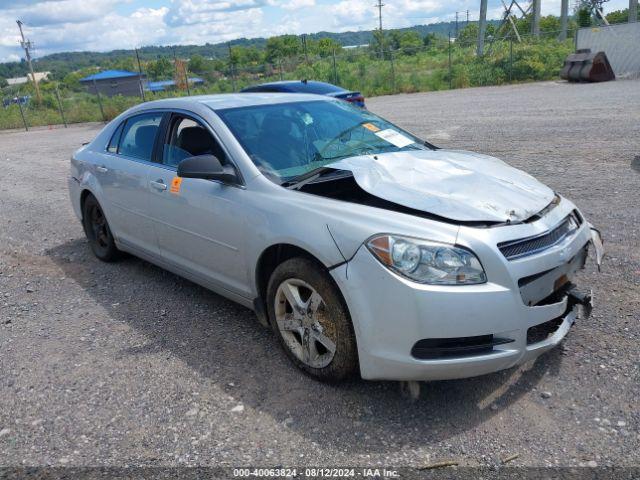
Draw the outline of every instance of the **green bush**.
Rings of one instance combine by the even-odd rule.
[[[338,84],[348,89],[361,91],[366,97],[379,95],[448,89],[450,83],[453,88],[503,84],[511,80],[517,82],[556,79],[565,58],[573,49],[572,41],[558,42],[551,33],[547,39],[527,39],[521,43],[514,42],[511,57],[509,40],[497,40],[492,43],[488,42],[485,57],[477,58],[475,51],[475,44],[472,38],[462,41],[463,35],[450,47],[448,41],[439,37],[430,39],[427,46],[419,47],[412,37],[396,37],[400,49],[381,59],[378,53],[367,50],[342,50],[336,57],[335,68],[332,54],[310,56],[308,62],[298,54],[266,64],[252,64],[230,70],[219,61],[221,69],[201,73],[208,80],[205,85],[191,89],[191,94],[228,93],[256,83],[286,79],[314,79]],[[81,72],[69,74],[59,86],[51,82],[42,84],[43,101],[36,105],[32,85],[26,85],[18,92],[5,88],[4,98],[16,95],[33,95],[24,111],[29,126],[62,123],[54,90],[58,87],[66,119],[70,123],[103,120],[96,96],[88,94],[76,80],[96,69],[85,69]],[[128,108],[140,102],[140,98],[116,96],[111,98],[102,96],[104,116],[109,120]],[[19,128],[23,126],[18,105],[0,109],[0,129]],[[175,90],[166,92],[146,93],[146,101],[185,95],[186,91]],[[448,64],[451,53],[451,68]]]

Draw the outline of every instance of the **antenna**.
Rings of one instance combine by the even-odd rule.
[[[32,42],[26,39],[25,38],[22,28],[23,24],[20,20],[16,20],[20,31],[21,39],[20,45],[24,50],[34,86],[38,103],[41,103],[42,98],[40,93],[39,86],[36,79],[32,64],[31,56],[30,51],[34,48]]]

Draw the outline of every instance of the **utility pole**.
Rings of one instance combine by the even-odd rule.
[[[186,85],[187,95],[190,96],[189,78],[188,75],[187,69],[188,67],[186,62],[182,62],[184,63],[182,64],[183,68],[184,79],[186,83]]]
[[[479,23],[479,27],[477,45],[477,56],[479,57],[483,56],[484,48],[484,40],[485,38],[486,24],[487,6],[488,0],[481,0],[480,9]]]
[[[568,18],[569,0],[561,0],[561,31],[559,39],[562,41],[566,40],[567,36],[568,22]]]
[[[334,84],[338,84],[337,68],[336,61],[336,55],[335,48],[332,49],[333,64]]]
[[[19,20],[16,21],[19,27],[21,38],[21,46],[25,52],[26,58],[31,75],[35,90],[37,101],[40,104],[42,100],[38,83],[36,79],[32,64],[31,56],[30,51],[33,47],[32,43],[25,39],[22,28],[23,23]]]
[[[382,0],[378,0],[377,4],[375,5],[378,9],[379,23],[379,31],[380,39],[379,37],[380,47],[380,59],[384,58],[384,44],[383,46],[384,40],[383,34],[382,13],[382,7],[386,5],[382,3]]]
[[[59,93],[58,85],[56,82],[55,90],[55,94],[58,106],[59,112],[63,121],[64,127],[67,128],[67,123],[61,101]]]
[[[229,55],[230,71],[232,79],[232,89],[234,93],[236,90],[235,69],[235,64],[233,60],[232,48],[230,42],[227,42],[228,51]]]
[[[305,61],[308,65],[309,61],[308,56],[307,39],[307,35],[306,34],[302,34],[302,41],[305,58]]]
[[[532,0],[532,13],[531,30],[531,34],[534,36],[539,37],[540,33],[540,27],[541,5],[541,0]]]
[[[455,37],[457,40],[458,36],[458,16],[459,12],[456,11],[455,14]],[[450,31],[449,33],[449,38],[450,36]]]
[[[637,22],[638,10],[638,0],[629,0],[629,15],[628,22],[631,23]]]
[[[139,71],[139,83],[142,101],[145,102],[145,97],[142,78],[142,73],[141,64],[139,56],[138,50],[139,49],[135,48],[136,57]]]
[[[452,89],[452,42],[451,33],[449,30],[448,35],[448,69],[449,85],[449,89]]]
[[[174,45],[172,49],[173,50],[174,66],[174,71],[175,71],[174,75],[176,79],[176,83],[178,83],[179,73],[178,68],[177,57],[176,48]]]
[[[469,24],[469,11],[467,8],[466,13],[466,22],[465,26],[468,26]]]
[[[98,102],[99,103],[99,107],[103,121],[104,122],[106,123],[106,118],[103,107],[100,92],[98,88],[95,79],[95,77],[92,81],[95,93],[96,93]]]

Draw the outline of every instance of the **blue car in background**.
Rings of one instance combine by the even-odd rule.
[[[27,105],[30,99],[30,95],[27,95],[23,96],[16,96],[12,98],[7,98],[3,99],[3,106],[4,108],[8,108],[11,104]]]
[[[241,90],[241,92],[275,92],[304,93],[324,95],[344,100],[357,106],[364,108],[365,104],[363,95],[357,91],[350,91],[338,86],[324,82],[307,80],[295,80],[293,81],[281,81],[266,83],[248,87]]]

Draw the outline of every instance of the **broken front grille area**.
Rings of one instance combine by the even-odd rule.
[[[583,268],[587,257],[589,244],[587,243],[579,252],[566,263],[550,270],[545,271],[519,279],[518,284],[522,300],[525,305],[532,306],[548,305],[562,301],[568,290],[572,286],[571,281],[575,276],[577,271]]]
[[[582,222],[580,217],[576,212],[572,212],[557,226],[553,229],[543,234],[532,237],[499,243],[498,248],[501,252],[508,260],[512,260],[535,254],[543,251],[559,243],[576,232]]]
[[[589,317],[592,307],[592,298],[590,293],[580,291],[576,286],[571,283],[566,283],[563,287],[557,290],[537,304],[540,305],[547,305],[555,303],[567,296],[567,306],[564,312],[561,316],[531,327],[527,329],[527,345],[535,344],[543,341],[554,335],[561,326],[569,313],[577,307],[581,307],[577,313],[581,318],[585,318]]]
[[[527,330],[527,345],[531,345],[545,340],[554,334],[558,329],[564,321],[564,317],[559,317],[538,325],[531,327]]]
[[[422,339],[415,343],[411,351],[411,355],[415,358],[421,360],[433,360],[449,358],[461,358],[492,353],[495,346],[514,342],[514,339],[500,338],[490,334],[478,336],[449,338],[442,338]]]

